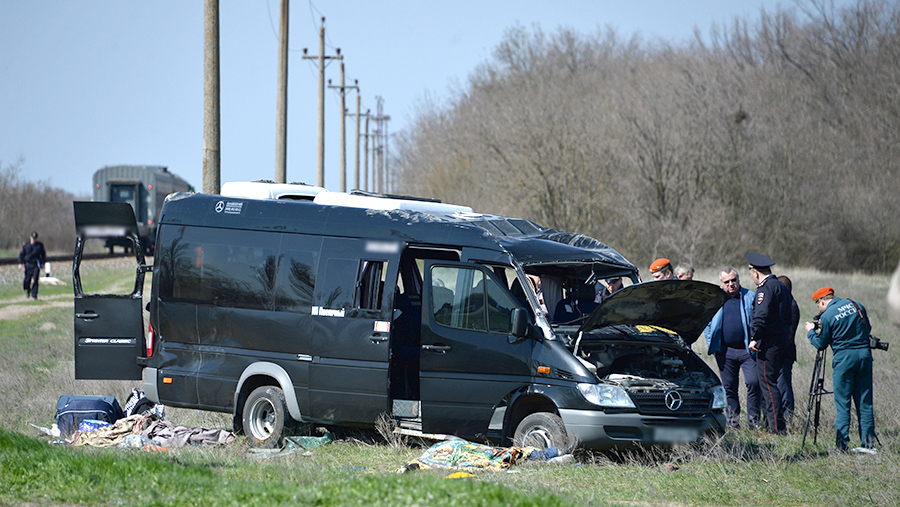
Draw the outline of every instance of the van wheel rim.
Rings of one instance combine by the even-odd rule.
[[[274,406],[270,401],[263,399],[258,399],[250,408],[250,430],[253,436],[260,441],[268,439],[273,433],[276,417]]]
[[[537,427],[531,430],[526,434],[523,440],[525,446],[535,447],[539,449],[545,449],[553,446],[552,439],[549,432],[544,428]]]

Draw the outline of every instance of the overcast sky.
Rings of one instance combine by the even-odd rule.
[[[163,165],[202,189],[204,5],[203,0],[104,1],[1,0],[0,5],[0,163],[6,166],[22,159],[23,177],[88,196],[93,172],[106,165],[131,164]],[[608,25],[624,37],[638,32],[645,38],[676,42],[691,38],[695,27],[707,34],[713,23],[728,24],[737,16],[757,20],[762,8],[772,12],[777,5],[794,6],[783,0],[659,0],[454,1],[398,0],[381,2],[356,0],[294,1],[290,3],[287,180],[316,183],[317,75],[314,62],[301,59],[304,46],[317,55],[319,18],[326,17],[326,55],[334,55],[337,47],[344,56],[347,84],[359,79],[363,110],[375,108],[375,96],[384,97],[384,113],[391,116],[388,131],[395,134],[406,127],[423,97],[446,98],[453,84],[464,84],[477,65],[487,60],[509,26],[538,24],[547,33],[564,26],[589,35]],[[221,182],[274,178],[277,59],[277,34],[280,0],[222,0],[220,6],[221,130]],[[336,90],[326,90],[325,187],[339,191],[339,100]],[[348,184],[353,187],[354,154],[351,141],[356,125],[348,118]],[[325,74],[335,85],[340,81],[339,65],[332,62]],[[355,112],[356,92],[347,92],[347,107]]]

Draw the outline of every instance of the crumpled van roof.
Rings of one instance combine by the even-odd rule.
[[[264,200],[216,195],[183,193],[169,195],[159,224],[176,224],[314,234],[326,236],[342,236],[460,247],[475,247],[509,252],[524,266],[569,263],[598,263],[607,268],[623,272],[636,273],[638,269],[614,249],[595,239],[581,234],[558,231],[523,219],[453,210],[454,205],[446,205],[447,212],[435,207],[427,211],[403,209],[372,209],[321,204],[309,201]]]

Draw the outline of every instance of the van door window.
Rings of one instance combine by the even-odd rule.
[[[431,273],[432,285],[432,302],[431,311],[437,323],[445,326],[463,329],[507,333],[511,330],[511,311],[517,306],[512,299],[494,279],[479,269],[434,266]]]
[[[384,275],[387,263],[383,261],[362,260],[360,266],[360,273],[357,286],[356,307],[362,309],[380,310],[384,283]]]

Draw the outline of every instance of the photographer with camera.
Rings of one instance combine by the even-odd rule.
[[[847,451],[849,447],[850,409],[851,396],[856,407],[862,446],[853,451],[874,454],[877,439],[874,426],[872,357],[870,349],[870,338],[871,326],[864,307],[856,301],[836,297],[832,287],[822,287],[813,294],[812,298],[819,310],[818,323],[806,322],[807,337],[812,345],[819,351],[831,345],[833,352],[833,388],[836,413],[835,420],[836,446],[839,451]]]

